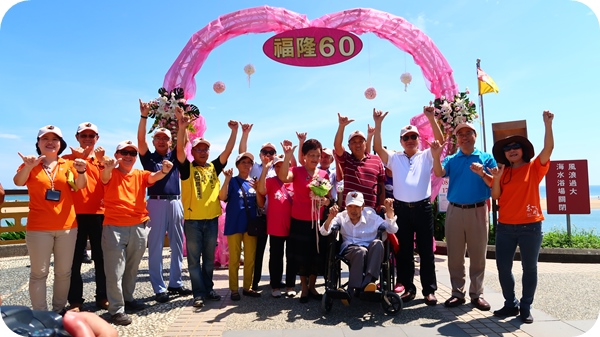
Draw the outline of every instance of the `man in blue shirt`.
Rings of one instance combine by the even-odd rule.
[[[484,172],[497,166],[492,155],[482,152],[475,148],[477,134],[473,125],[469,123],[458,124],[454,132],[459,149],[456,153],[445,158],[442,164],[440,160],[442,147],[436,140],[431,146],[434,162],[433,168],[436,177],[449,177],[448,199],[449,203],[446,215],[445,228],[445,233],[447,245],[448,267],[450,275],[452,288],[452,296],[443,304],[448,307],[455,307],[465,303],[465,265],[465,249],[469,251],[470,265],[469,271],[470,277],[470,283],[469,294],[472,305],[481,310],[490,310],[490,305],[483,297],[483,286],[489,226],[489,213],[487,202],[491,195],[491,176]]]
[[[156,301],[162,303],[170,300],[169,294],[185,296],[191,295],[192,291],[183,286],[182,276],[183,248],[183,208],[181,200],[179,169],[177,164],[165,177],[148,188],[148,195],[147,208],[150,218],[149,224],[150,230],[148,237],[149,267],[150,280],[155,294]],[[137,133],[140,161],[144,169],[153,172],[161,169],[163,160],[167,160],[173,163],[177,163],[177,152],[174,148],[171,152],[172,139],[171,132],[165,128],[158,128],[154,133],[152,142],[155,148],[155,152],[150,152],[146,139],[146,124],[150,106],[140,101],[140,109],[141,115]],[[162,256],[165,234],[168,233],[171,257],[168,288],[163,279],[163,260]]]

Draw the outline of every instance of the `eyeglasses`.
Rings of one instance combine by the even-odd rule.
[[[138,152],[134,150],[129,151],[127,150],[121,150],[116,152],[122,155],[122,156],[126,156],[128,155],[134,157],[138,155]]]
[[[276,154],[276,150],[263,150],[265,149],[261,150],[261,153],[264,155],[274,155]]]
[[[512,143],[514,144],[510,144],[503,147],[503,151],[506,152],[511,151],[509,150],[514,150],[521,149],[522,147],[520,143]]]
[[[192,150],[193,152],[202,153],[208,153],[209,151],[208,147],[207,149],[199,149],[193,148]]]
[[[98,135],[94,134],[79,134],[79,138],[84,138],[82,139],[88,138],[92,139],[96,137]]]
[[[154,140],[167,142],[170,141],[170,138],[166,137],[154,137]]]
[[[463,133],[459,133],[458,132],[457,137],[470,137],[475,133],[472,131],[468,131]]]
[[[413,133],[414,134],[408,135],[406,135],[402,136],[402,140],[404,141],[408,141],[409,139],[414,140],[415,140],[419,137],[418,135]]]

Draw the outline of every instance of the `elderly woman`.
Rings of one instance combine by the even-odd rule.
[[[492,198],[498,200],[499,210],[498,224],[496,230],[496,261],[502,293],[505,300],[504,305],[501,309],[494,311],[495,316],[503,317],[520,315],[522,323],[533,323],[533,318],[530,311],[537,284],[537,263],[542,240],[542,224],[543,216],[540,204],[539,184],[548,171],[550,158],[554,145],[552,126],[554,115],[548,111],[543,111],[543,118],[545,129],[544,147],[538,156],[534,158],[534,147],[527,138],[516,135],[498,141],[494,144],[493,153],[499,167],[492,170],[493,179],[492,190]],[[520,304],[515,295],[515,281],[512,272],[513,261],[517,246],[519,246],[523,271],[522,280],[522,295]]]
[[[226,235],[230,253],[229,264],[229,285],[231,292],[231,299],[238,302],[241,298],[239,291],[238,274],[242,245],[244,250],[243,296],[260,297],[260,293],[252,289],[257,240],[256,236],[249,235],[248,230],[249,219],[257,217],[256,191],[250,183],[249,173],[253,166],[254,158],[250,152],[242,152],[236,159],[235,163],[239,173],[236,177],[232,177],[233,169],[223,171],[225,178],[219,194],[219,199],[227,202],[224,234]]]
[[[77,235],[77,226],[76,217],[73,201],[72,191],[86,187],[87,182],[86,169],[86,161],[82,159],[69,160],[58,158],[67,145],[63,138],[61,130],[57,126],[47,125],[38,130],[36,149],[38,156],[17,154],[24,160],[14,177],[14,184],[18,186],[27,186],[30,198],[26,240],[30,258],[30,265],[29,293],[33,310],[48,310],[46,299],[46,283],[50,266],[51,255],[54,255],[54,279],[52,303],[52,310],[56,312],[62,312],[66,307],[69,288],[73,256]]]
[[[322,145],[317,139],[310,139],[303,143],[301,151],[304,159],[304,166],[297,166],[289,169],[289,164],[295,148],[290,145],[283,145],[285,156],[282,166],[278,174],[279,179],[284,183],[292,183],[294,193],[292,198],[293,202],[291,213],[291,218],[289,241],[290,257],[297,269],[301,279],[302,291],[300,299],[300,303],[307,303],[310,298],[321,300],[322,296],[315,288],[316,276],[322,271],[324,264],[323,256],[319,252],[318,247],[319,228],[320,224],[314,221],[323,217],[323,206],[331,205],[331,199],[324,197],[317,197],[316,206],[313,210],[313,201],[309,184],[317,178],[329,179],[327,172],[318,168],[321,159]]]

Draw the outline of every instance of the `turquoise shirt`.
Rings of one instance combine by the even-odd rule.
[[[475,149],[470,155],[465,155],[460,149],[454,154],[443,159],[442,166],[446,172],[446,177],[449,177],[449,183],[447,199],[451,202],[459,204],[472,204],[487,200],[491,195],[491,188],[487,186],[482,178],[471,170],[469,166],[473,163],[481,163],[489,174],[489,169],[497,166],[496,162],[492,155]]]

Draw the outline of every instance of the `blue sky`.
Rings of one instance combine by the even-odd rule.
[[[592,10],[581,3],[569,0],[487,1],[478,0],[424,1],[230,1],[212,2],[185,0],[161,1],[98,1],[30,0],[16,5],[7,12],[0,26],[0,90],[2,94],[0,139],[5,145],[0,148],[0,180],[5,188],[13,188],[12,178],[21,161],[17,153],[34,154],[37,129],[51,123],[61,128],[69,145],[76,145],[74,134],[78,124],[89,120],[100,127],[100,144],[112,152],[119,141],[135,138],[139,119],[138,98],[147,101],[155,98],[166,73],[192,35],[217,17],[245,8],[266,5],[285,8],[314,19],[326,14],[359,7],[378,9],[408,20],[430,37],[454,70],[454,79],[461,89],[470,87],[472,100],[477,102],[475,60],[480,57],[482,67],[498,84],[501,93],[484,95],[488,152],[492,148],[491,123],[523,119],[527,121],[529,137],[539,152],[543,143],[542,110],[554,111],[556,144],[552,159],[588,159],[590,172],[600,172],[600,158],[595,148],[600,138],[595,118],[597,107],[600,43],[600,25]],[[274,34],[247,34],[229,40],[213,50],[196,76],[197,92],[193,101],[207,120],[208,129],[204,136],[213,143],[211,158],[217,157],[229,136],[227,121],[232,119],[255,124],[247,148],[256,154],[263,142],[278,143],[287,138],[297,142],[295,131],[308,132],[309,138],[317,138],[327,147],[331,147],[337,126],[337,112],[357,120],[347,128],[346,136],[355,129],[366,131],[374,107],[390,112],[383,125],[383,139],[388,148],[400,149],[398,138],[400,128],[434,98],[425,86],[421,70],[409,55],[371,33],[360,35],[364,45],[362,52],[350,61],[328,67],[302,68],[275,63],[262,53],[262,44]],[[257,68],[249,86],[242,67],[251,62]],[[408,91],[404,91],[400,76],[405,70],[414,76]],[[212,83],[221,80],[227,85],[226,91],[219,95],[213,92]],[[379,96],[368,101],[363,94],[368,86],[376,87]],[[590,184],[600,185],[600,176],[590,174]]]

